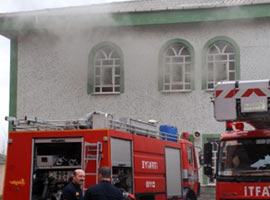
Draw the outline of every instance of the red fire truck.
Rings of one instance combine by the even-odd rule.
[[[159,128],[156,123],[145,122],[128,118],[114,120],[112,115],[99,112],[93,112],[83,119],[76,120],[50,121],[42,121],[35,118],[26,117],[23,119],[7,118],[13,125],[13,130],[9,134],[7,160],[3,196],[3,200],[59,200],[62,188],[68,183],[74,169],[81,168],[85,170],[86,174],[83,191],[92,185],[98,183],[98,169],[103,166],[109,166],[112,170],[112,183],[124,191],[134,195],[137,200],[189,199],[196,200],[200,185],[198,181],[198,169],[194,147],[191,142],[167,131],[160,133]],[[181,135],[187,137],[186,133]]]
[[[226,122],[226,132],[222,134],[219,143],[217,158],[216,173],[213,173],[212,146],[210,142],[204,146],[204,172],[205,174],[216,178],[216,199],[219,200],[239,199],[243,200],[248,199],[270,199],[270,80],[261,80],[259,81],[237,81],[221,82],[216,85],[213,95],[214,113],[216,121]],[[250,124],[244,131],[244,123]]]

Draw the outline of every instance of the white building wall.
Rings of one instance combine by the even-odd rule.
[[[185,131],[192,133],[196,131],[203,133],[221,133],[224,129],[224,124],[216,122],[213,117],[213,107],[210,101],[211,93],[201,89],[202,79],[202,58],[204,45],[211,39],[217,36],[226,36],[234,40],[238,45],[240,49],[241,79],[268,79],[270,70],[268,60],[270,53],[270,19],[260,20],[239,21],[231,22],[211,22],[187,24],[126,27],[99,28],[93,29],[71,30],[67,29],[59,32],[49,32],[45,31],[28,33],[20,36],[18,40],[18,89],[17,110],[18,116],[32,115],[48,119],[72,119],[82,117],[88,112],[95,110],[105,111],[120,117],[130,117],[144,120],[155,119],[164,124],[176,125],[180,132]],[[158,57],[160,48],[168,41],[177,38],[187,40],[193,46],[195,53],[195,90],[188,93],[159,93],[158,88]],[[87,94],[88,55],[93,47],[103,41],[109,41],[118,45],[122,50],[124,57],[124,93],[117,95],[93,95]]]

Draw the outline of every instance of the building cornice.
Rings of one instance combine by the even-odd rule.
[[[194,9],[183,10],[185,9],[177,10],[161,10],[137,12],[136,11],[130,12],[99,13],[87,13],[73,12],[72,14],[64,13],[58,8],[59,14],[54,9],[53,14],[51,11],[33,12],[28,12],[5,14],[0,15],[0,34],[4,35],[11,38],[21,31],[30,30],[48,29],[57,27],[61,29],[65,26],[77,28],[81,28],[107,26],[127,26],[150,25],[172,24],[189,23],[234,20],[253,19],[266,18],[270,17],[270,3],[266,4],[249,5],[239,6],[219,7]]]

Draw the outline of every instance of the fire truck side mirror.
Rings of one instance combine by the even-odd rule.
[[[204,174],[211,177],[212,175],[213,177],[212,160],[212,155],[213,157],[212,150],[212,144],[210,143],[205,143],[204,146],[203,160],[204,168]]]
[[[212,165],[212,155],[213,157],[212,152],[213,148],[212,150],[212,144],[210,143],[205,143],[204,146],[204,164],[209,165],[209,164]]]
[[[204,173],[206,176],[213,177],[213,170],[211,166],[204,166]]]

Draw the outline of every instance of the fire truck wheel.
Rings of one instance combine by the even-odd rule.
[[[188,189],[186,189],[186,194],[184,200],[197,200],[197,198],[194,192]]]

